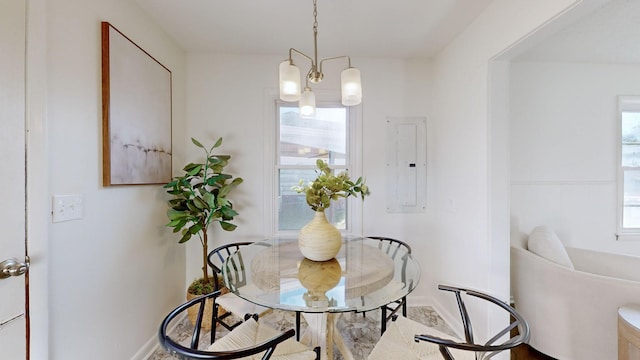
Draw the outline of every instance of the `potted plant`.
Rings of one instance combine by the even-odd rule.
[[[342,238],[338,229],[327,221],[324,210],[331,206],[331,201],[352,196],[356,197],[360,195],[363,200],[370,192],[361,176],[355,182],[350,179],[346,171],[334,174],[328,164],[319,158],[316,162],[317,172],[316,179],[305,185],[302,179],[299,185],[292,187],[297,193],[305,193],[307,204],[316,212],[311,222],[304,226],[299,232],[298,243],[301,252],[308,259],[316,261],[324,261],[332,259],[339,251],[342,244]]]
[[[224,173],[224,169],[228,164],[231,156],[212,154],[213,150],[221,146],[222,138],[218,139],[215,144],[208,149],[195,139],[191,138],[192,143],[204,151],[205,157],[201,162],[188,164],[183,168],[184,174],[173,178],[171,182],[164,185],[170,197],[168,201],[169,209],[167,213],[169,220],[166,226],[173,228],[174,233],[181,232],[179,243],[185,243],[195,236],[199,237],[202,247],[202,278],[194,280],[188,289],[188,295],[202,295],[214,291],[214,281],[209,275],[209,269],[207,261],[208,251],[208,228],[212,222],[217,222],[223,230],[230,231],[235,230],[237,226],[230,222],[238,215],[228,197],[229,193],[238,185],[242,183],[243,179]]]

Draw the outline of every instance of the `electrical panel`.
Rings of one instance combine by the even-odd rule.
[[[403,117],[401,118],[387,118],[387,157],[386,161],[387,175],[387,212],[394,213],[403,213],[424,212],[426,208],[426,188],[427,184],[426,177],[427,173],[426,150],[426,117]]]

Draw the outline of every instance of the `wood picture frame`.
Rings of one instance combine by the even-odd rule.
[[[161,184],[169,182],[172,176],[171,162],[172,152],[171,132],[172,128],[172,72],[108,22],[101,22],[102,48],[102,114],[103,136],[103,186],[124,185]]]

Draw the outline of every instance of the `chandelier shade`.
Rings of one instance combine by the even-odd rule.
[[[362,99],[362,92],[360,70],[351,67],[346,69],[341,72],[341,89],[342,99],[341,101],[344,106],[352,106],[360,104]]]
[[[311,117],[315,116],[315,96],[312,90],[309,86],[309,82],[315,84],[321,82],[324,77],[322,70],[323,62],[343,59],[347,61],[347,66],[341,73],[341,103],[345,106],[354,106],[360,104],[362,100],[362,88],[360,71],[356,68],[351,66],[351,60],[349,56],[341,56],[323,59],[318,63],[317,48],[318,27],[317,16],[317,0],[313,0],[313,10],[314,22],[313,26],[314,44],[314,56],[311,57],[293,48],[289,48],[289,58],[279,64],[279,87],[280,99],[283,101],[292,102],[299,101],[300,115],[304,117]],[[304,58],[310,62],[310,68],[306,74],[305,79],[305,88],[301,94],[301,81],[300,70],[294,63],[293,57],[294,53]]]
[[[300,92],[300,70],[296,66],[291,64],[289,60],[284,60],[279,66],[280,100],[290,102],[298,101],[301,95]]]
[[[305,91],[301,94],[299,102],[300,116],[308,118],[315,116],[315,111],[316,107],[315,96],[309,87],[305,87]]]

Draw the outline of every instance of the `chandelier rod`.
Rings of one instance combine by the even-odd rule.
[[[302,52],[294,48],[289,48],[289,63],[293,66],[293,52],[297,53],[311,62],[311,67],[306,77],[309,80],[314,83],[320,82],[323,78],[323,62],[340,59],[347,59],[349,68],[351,68],[351,60],[349,56],[339,56],[323,59],[318,62],[318,31],[317,8],[317,0],[313,0],[313,11],[314,21],[313,25],[314,45],[314,53],[313,58]]]
[[[318,32],[317,9],[317,0],[313,0],[313,11],[314,21],[313,25],[314,43],[314,58],[315,62],[311,65],[318,65],[318,48],[317,44]]]

